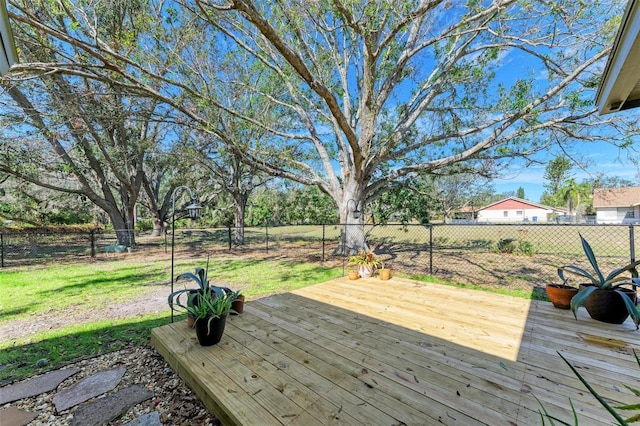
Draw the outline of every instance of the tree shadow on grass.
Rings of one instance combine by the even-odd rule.
[[[15,315],[19,315],[24,313],[28,311],[29,310],[25,307],[21,307],[21,308],[12,309],[8,310],[3,309],[0,313],[0,320],[4,317],[8,318]]]
[[[170,317],[167,313],[161,317],[143,320],[131,318],[115,325],[105,325],[91,330],[66,333],[29,343],[0,344],[0,386],[58,369],[81,360],[91,358],[130,347],[144,345],[149,343],[151,329],[170,323]],[[177,316],[175,320],[180,320],[183,316]]]
[[[143,285],[147,283],[153,282],[158,275],[157,271],[145,272],[140,270],[140,268],[132,267],[118,268],[118,275],[120,276],[115,278],[106,273],[98,278],[93,275],[86,274],[80,275],[74,277],[74,283],[70,283],[62,287],[40,292],[41,295],[46,296],[53,294],[63,294],[67,293],[76,294],[82,290],[89,288],[98,287],[105,285],[114,286],[118,286]]]

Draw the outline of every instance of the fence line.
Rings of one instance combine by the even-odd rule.
[[[556,274],[557,267],[566,264],[574,264],[590,268],[580,245],[579,233],[591,244],[602,268],[606,272],[636,259],[636,234],[634,225],[558,224],[538,224],[437,224],[429,225],[407,224],[365,225],[363,229],[366,242],[388,267],[409,274],[431,275],[456,282],[490,285],[498,288],[507,284],[512,287],[530,288],[559,280]],[[293,261],[332,262],[346,267],[348,252],[345,242],[348,234],[362,232],[353,226],[340,224],[245,227],[243,246],[234,244],[235,232],[234,228],[176,228],[175,245],[177,250],[201,251],[215,256],[229,253],[256,257],[288,259]],[[117,244],[115,232],[95,231],[74,234],[20,233],[3,230],[0,234],[0,267],[39,263],[57,259],[100,257],[127,250]],[[132,249],[138,253],[167,251],[168,238],[152,238],[147,235],[135,234],[137,245]]]

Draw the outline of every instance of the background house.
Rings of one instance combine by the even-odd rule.
[[[593,201],[593,206],[596,211],[596,219],[598,224],[623,224],[640,223],[640,185],[633,187],[611,188],[602,188],[594,190]]]
[[[547,222],[553,217],[566,214],[566,209],[546,206],[536,203],[515,197],[509,197],[478,209],[477,216],[478,223],[487,222],[491,222],[495,223],[502,222]]]

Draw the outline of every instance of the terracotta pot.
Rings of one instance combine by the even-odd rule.
[[[348,272],[348,278],[351,280],[355,280],[359,278],[359,275],[357,271],[352,271]]]
[[[621,295],[610,289],[597,289],[584,301],[584,305],[591,318],[600,321],[613,324],[621,324],[626,320],[629,315]],[[634,290],[623,288],[618,288],[630,298],[634,304],[637,302],[637,294]],[[590,284],[580,284],[580,290],[593,285]]]
[[[389,280],[390,278],[390,269],[384,268],[379,270],[379,276],[381,280]]]
[[[211,346],[219,343],[223,335],[227,316],[226,315],[209,320],[209,318],[202,318],[196,321],[195,325],[196,335],[201,346]]]
[[[570,302],[574,295],[578,293],[579,290],[577,288],[560,284],[547,284],[546,289],[547,295],[554,307],[561,309],[570,309]]]
[[[241,295],[232,302],[232,307],[231,307],[235,312],[235,314],[239,314],[243,313],[245,300],[245,295]],[[232,314],[234,314],[233,311]]]

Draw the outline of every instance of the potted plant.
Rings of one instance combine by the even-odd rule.
[[[570,309],[570,302],[573,297],[578,293],[579,289],[575,287],[562,283],[564,284],[546,284],[546,292],[549,300],[553,305],[555,307],[561,309]]]
[[[588,279],[588,283],[580,284],[580,291],[571,299],[570,306],[573,313],[576,318],[577,309],[583,304],[592,318],[604,322],[618,324],[623,323],[630,314],[638,330],[640,322],[640,313],[636,307],[637,296],[635,286],[640,284],[636,268],[640,263],[640,261],[636,261],[619,268],[615,269],[606,276],[602,274],[592,249],[586,240],[580,235],[583,250],[596,275],[574,265],[568,265],[558,268],[558,275],[566,286],[567,282],[566,272]],[[620,276],[627,272],[631,273],[631,277]],[[627,285],[632,285],[633,289],[622,288]]]
[[[185,279],[189,279],[193,281],[197,284],[198,288],[185,288],[172,292],[168,297],[168,303],[171,309],[174,310],[176,305],[182,307],[184,304],[181,298],[186,295],[186,306],[191,306],[195,303],[197,303],[197,294],[202,294],[206,289],[210,288],[214,293],[219,294],[223,292],[223,289],[219,287],[209,285],[208,274],[209,256],[205,268],[196,268],[194,273],[189,273],[191,272],[181,274],[176,277],[176,282]],[[187,321],[189,326],[193,327],[195,323],[195,319],[191,313],[187,309]]]
[[[245,297],[246,296],[242,295],[240,291],[233,293],[234,297],[232,301],[231,312],[233,314],[239,314],[243,313],[244,309]]]
[[[349,265],[357,266],[359,275],[362,277],[369,277],[373,275],[374,270],[378,268],[381,264],[381,261],[376,257],[374,253],[370,251],[368,253],[362,250],[356,255],[354,255],[349,258],[348,266]]]
[[[200,345],[205,346],[215,345],[221,340],[226,323],[226,319],[231,310],[231,306],[238,293],[215,292],[212,288],[207,288],[202,292],[196,293],[194,303],[186,306],[180,305],[183,308],[195,318],[195,328],[197,337]]]
[[[352,270],[348,272],[348,278],[351,280],[355,280],[359,278],[359,274],[357,270]]]
[[[381,280],[389,280],[390,278],[390,269],[385,267],[384,263],[382,261],[381,263],[379,271],[378,269],[379,276]]]

